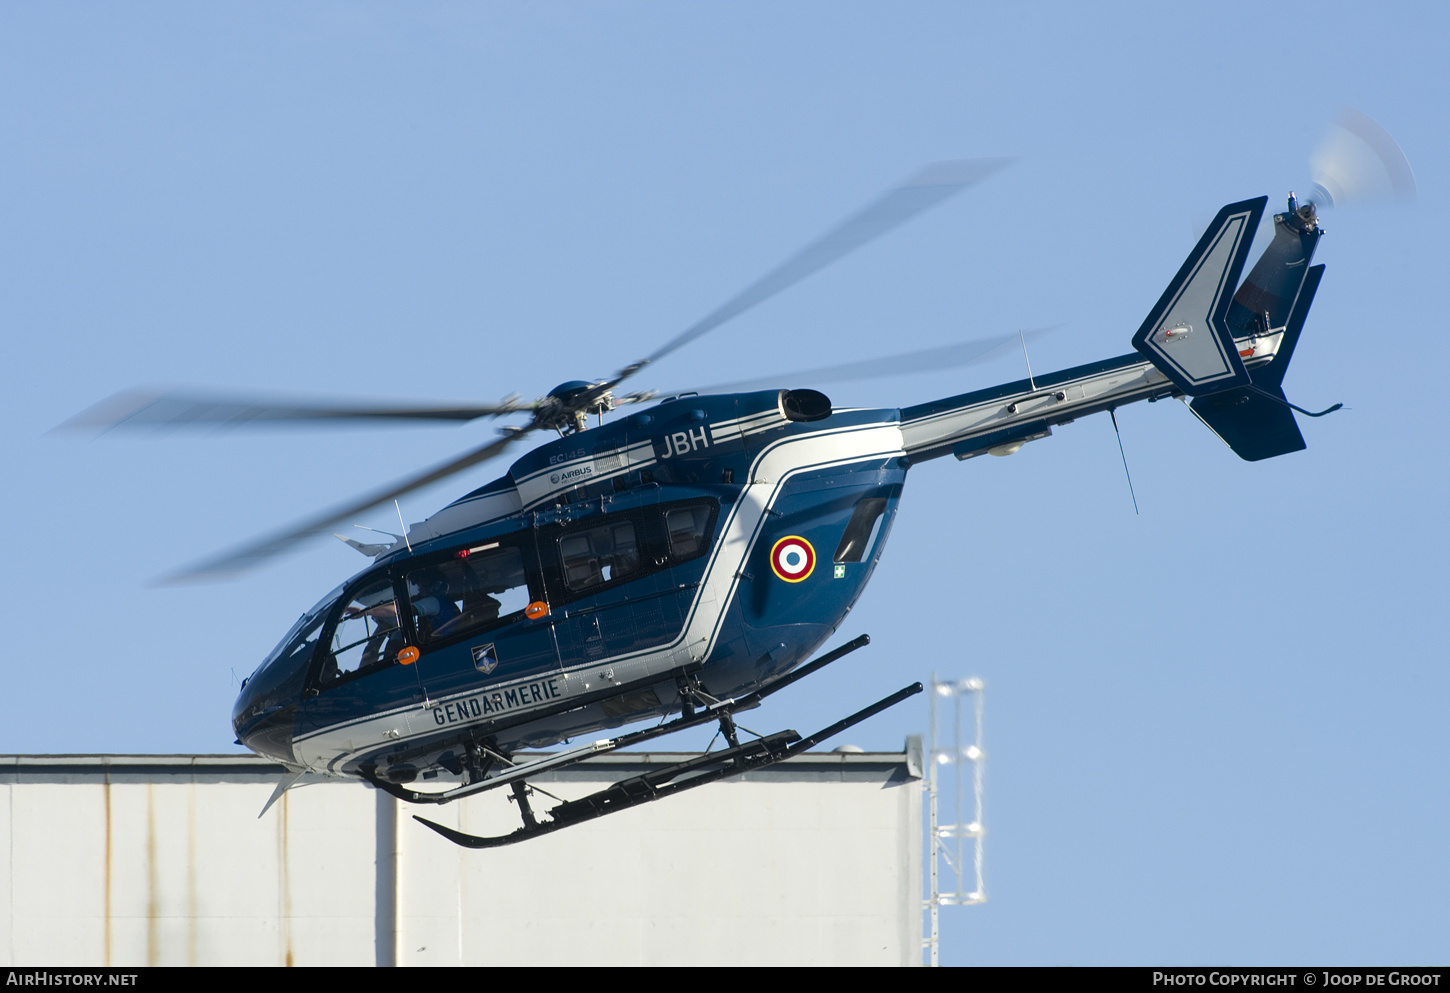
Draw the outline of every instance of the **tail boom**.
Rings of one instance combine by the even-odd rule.
[[[1143,400],[1193,396],[1192,411],[1240,457],[1253,462],[1306,447],[1281,385],[1325,267],[1308,265],[1321,232],[1310,205],[1275,216],[1275,239],[1235,293],[1266,197],[1224,206],[1133,338],[1135,353],[900,410],[905,451],[913,463],[950,454],[961,460],[984,454],[1010,455],[1027,442],[1050,436],[1053,426]]]

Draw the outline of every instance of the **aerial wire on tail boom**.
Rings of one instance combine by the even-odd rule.
[[[1116,420],[1115,407],[1110,407],[1108,411],[1114,428],[1120,450],[1120,454],[1130,490],[1130,494],[1135,510],[1135,515],[1140,515],[1132,482],[1121,438],[1121,434]]]

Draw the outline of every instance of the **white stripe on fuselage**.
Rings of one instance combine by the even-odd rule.
[[[526,509],[544,502],[559,493],[583,485],[603,481],[653,464],[657,460],[652,439],[627,446],[600,452],[588,453],[582,452],[535,471],[515,481],[522,507]]]

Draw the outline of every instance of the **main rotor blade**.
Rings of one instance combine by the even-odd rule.
[[[148,429],[207,426],[236,427],[267,425],[316,425],[385,420],[466,422],[484,416],[499,416],[533,409],[534,404],[509,401],[494,405],[438,405],[416,404],[370,405],[365,403],[210,396],[166,391],[125,391],[106,399],[58,426],[57,431],[107,431],[113,429]]]
[[[1057,329],[1059,324],[1030,330],[882,357],[874,359],[703,387],[694,391],[702,394],[744,392],[776,386],[811,386],[818,384],[885,377],[949,369],[992,360],[1002,351],[1023,341],[1033,341]],[[663,395],[669,395],[671,391],[658,391]]]
[[[223,579],[240,573],[314,535],[328,532],[336,525],[366,511],[495,457],[532,429],[527,428],[506,435],[444,464],[399,481],[347,504],[333,508],[316,517],[162,579],[164,585]]]
[[[643,359],[622,371],[610,385],[618,383],[645,365],[658,360],[906,222],[1004,167],[1011,158],[987,158],[944,162],[929,166],[852,216]]]

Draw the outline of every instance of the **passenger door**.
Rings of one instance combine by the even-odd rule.
[[[418,664],[424,689],[430,699],[475,689],[482,683],[508,681],[557,673],[558,659],[547,617],[529,618],[527,605],[546,598],[531,531],[520,532],[412,560],[403,574],[409,616],[421,654]]]

